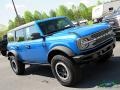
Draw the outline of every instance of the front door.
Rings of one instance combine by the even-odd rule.
[[[26,28],[25,32],[26,30],[26,38],[27,42],[26,40],[24,48],[25,46],[26,50],[25,53],[26,51],[26,55],[27,61],[28,61],[32,63],[47,63],[47,57],[46,59],[47,55],[47,47],[43,44],[45,43],[41,37],[39,36],[41,35],[39,29],[36,29],[35,26],[31,26],[27,28]]]

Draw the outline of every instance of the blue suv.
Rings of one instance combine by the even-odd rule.
[[[25,64],[50,64],[53,74],[62,85],[67,86],[75,85],[80,79],[81,77],[81,71],[79,67],[82,64],[95,61],[100,62],[104,62],[108,60],[112,55],[113,51],[113,49],[115,46],[115,40],[113,31],[110,26],[106,23],[102,23],[84,27],[74,26],[72,22],[66,17],[61,16],[63,17],[59,17],[47,18],[49,19],[35,21],[21,26],[9,31],[7,34],[8,45],[7,46],[7,55],[11,65],[12,69],[16,74],[16,75],[20,75],[24,74],[25,70]]]

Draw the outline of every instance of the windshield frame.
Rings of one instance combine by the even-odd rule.
[[[60,31],[66,30],[66,29],[74,27],[74,24],[66,17],[60,17],[62,18],[58,18],[52,19],[44,20],[38,23],[38,25],[44,36],[45,35],[51,35]],[[49,24],[54,26],[55,27],[58,23],[56,24],[55,22],[61,21],[59,20],[62,20],[66,22],[66,24],[69,24],[67,25],[66,26],[66,27],[58,29],[56,27],[55,31],[54,29],[52,33],[52,31],[48,31],[47,27],[48,29]],[[45,26],[46,24],[46,27],[43,28],[42,24]],[[52,23],[54,24],[51,24]],[[47,24],[48,24],[48,25],[47,25]]]

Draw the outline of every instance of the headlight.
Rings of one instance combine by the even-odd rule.
[[[85,49],[87,49],[89,46],[89,39],[87,38],[82,38],[84,39],[79,39],[77,42],[78,47],[82,50]]]

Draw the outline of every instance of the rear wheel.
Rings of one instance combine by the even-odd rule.
[[[73,64],[68,57],[67,57],[63,55],[55,55],[52,60],[51,65],[52,71],[57,80],[63,85],[66,86],[72,86],[79,82],[81,75],[80,71],[79,73],[80,70],[78,66]]]
[[[21,63],[23,62],[18,61],[16,57],[14,56],[9,56],[10,60],[11,67],[15,74],[18,75],[23,75],[25,71],[25,64]]]
[[[1,51],[1,53],[4,57],[5,55],[6,57],[7,51]]]

